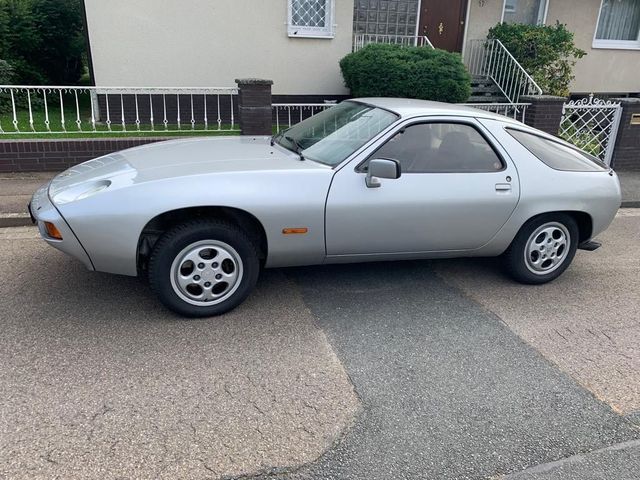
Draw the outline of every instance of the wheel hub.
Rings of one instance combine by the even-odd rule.
[[[540,275],[548,274],[561,266],[567,257],[570,245],[570,235],[566,227],[562,224],[558,222],[549,222],[540,226],[532,233],[527,241],[525,248],[525,263],[528,269],[535,274]]]
[[[215,240],[204,240],[190,245],[185,248],[177,255],[172,264],[171,271],[171,284],[176,294],[184,300],[194,305],[208,306],[220,303],[230,297],[237,289],[242,279],[243,271],[242,261],[236,250],[226,243]]]

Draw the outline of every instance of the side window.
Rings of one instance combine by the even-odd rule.
[[[402,130],[375,152],[370,158],[387,158],[396,160],[400,162],[403,173],[431,173],[446,172],[450,173],[469,172],[493,172],[502,170],[504,165],[493,149],[476,129],[470,125],[459,123],[425,123],[412,125]]]
[[[553,169],[565,171],[600,171],[605,170],[609,167],[599,159],[587,153],[567,144],[545,138],[535,134],[508,128],[507,132],[526,148],[530,152],[541,161]]]

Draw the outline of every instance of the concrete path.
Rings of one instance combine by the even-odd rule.
[[[31,221],[27,211],[27,205],[36,189],[44,183],[51,179],[55,174],[54,172],[42,172],[40,173],[32,173],[0,174],[0,228],[18,226],[26,226],[31,225]]]
[[[623,202],[623,207],[629,207],[640,208],[640,171],[629,171],[625,172],[618,172],[621,185]]]

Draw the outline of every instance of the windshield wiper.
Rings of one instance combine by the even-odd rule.
[[[305,160],[305,159],[302,153],[303,148],[302,147],[296,139],[290,136],[285,135],[284,138],[291,143],[295,147],[295,151],[301,158],[301,160]]]

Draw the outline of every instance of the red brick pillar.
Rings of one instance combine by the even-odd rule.
[[[617,170],[629,170],[640,171],[640,98],[619,98],[610,100],[620,102],[623,108],[614,150],[612,160],[612,166]]]
[[[562,118],[562,108],[567,99],[564,97],[545,95],[539,96],[524,96],[520,98],[520,102],[532,104],[527,108],[524,123],[547,133],[557,136]]]
[[[238,107],[239,123],[241,135],[272,135],[272,89],[273,81],[261,79],[235,79],[239,89],[238,96]]]

